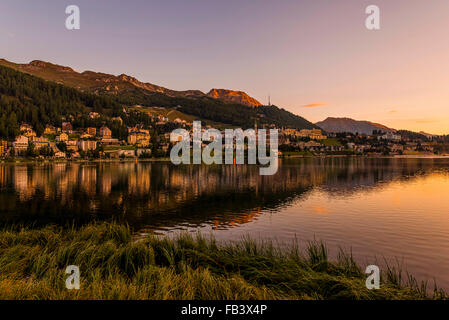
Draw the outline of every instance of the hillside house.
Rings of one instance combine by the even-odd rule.
[[[80,140],[82,141],[77,141],[77,143],[78,149],[84,152],[86,152],[92,150],[96,150],[97,146],[97,141],[85,140]]]
[[[71,123],[69,122],[63,122],[62,125],[62,131],[66,133],[70,133],[69,134],[73,132],[73,127]]]
[[[107,127],[106,126],[102,126],[99,131],[99,135],[103,138],[108,139],[112,137],[112,131]]]

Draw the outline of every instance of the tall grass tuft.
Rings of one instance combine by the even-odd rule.
[[[340,251],[336,260],[331,262],[326,246],[318,241],[310,242],[303,251],[296,244],[282,250],[269,241],[258,242],[248,238],[226,244],[218,244],[213,238],[185,233],[173,238],[153,236],[135,239],[129,226],[116,223],[95,223],[82,227],[61,228],[53,226],[37,229],[14,226],[0,228],[0,299],[447,299],[446,293],[435,285],[432,293],[425,281],[420,283],[408,273],[405,277],[400,266],[388,266],[383,276],[380,290],[368,290],[365,286],[366,275],[353,258],[351,252]],[[69,290],[65,288],[65,268],[69,265],[78,265],[81,272],[81,290]]]

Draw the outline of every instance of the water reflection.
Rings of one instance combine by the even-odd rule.
[[[260,176],[257,166],[175,166],[169,163],[130,162],[120,163],[53,163],[20,165],[0,164],[0,220],[39,224],[76,222],[84,223],[97,219],[107,219],[124,220],[134,226],[161,229],[181,228],[187,226],[209,225],[216,229],[224,229],[254,221],[262,212],[276,212],[304,196],[311,190],[319,188],[328,194],[338,196],[349,196],[358,192],[378,189],[393,181],[414,179],[414,177],[447,170],[449,163],[446,159],[383,159],[343,158],[283,160],[275,176]],[[317,206],[316,213],[325,214],[327,210]]]
[[[169,234],[184,230],[212,233],[219,240],[233,240],[245,236],[269,238],[290,244],[293,239],[308,240],[315,238],[326,241],[334,253],[339,246],[349,249],[361,264],[372,264],[374,256],[391,261],[404,258],[408,270],[420,279],[437,279],[439,284],[449,290],[449,201],[449,159],[408,159],[327,158],[323,159],[300,159],[281,162],[277,174],[273,176],[260,176],[256,166],[175,166],[168,163],[60,163],[32,165],[0,164],[0,222],[31,223],[35,225],[76,223],[81,224],[96,220],[111,220],[125,221],[138,230]]]

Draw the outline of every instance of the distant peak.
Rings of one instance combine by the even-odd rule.
[[[124,81],[138,81],[137,79],[131,76],[124,74],[122,74],[118,76],[118,78]]]
[[[30,62],[29,65],[39,67],[46,67],[47,65],[51,65],[51,63],[39,60],[34,60]]]
[[[57,69],[63,71],[69,72],[73,72],[75,71],[71,68],[66,66],[56,65],[58,64],[52,64],[52,63],[39,60],[34,60],[29,63],[29,66],[40,68],[52,68]]]
[[[368,121],[355,120],[350,118],[345,117],[339,118],[333,117],[329,117],[322,121],[315,124],[328,132],[347,132],[358,133],[371,134],[374,130],[378,131],[379,130],[385,132],[395,132],[396,130],[388,127],[381,124]]]
[[[244,92],[242,91],[238,91],[226,89],[220,89],[214,88],[209,91],[207,95],[212,98],[219,99],[224,101],[243,104],[244,105],[256,107],[257,106],[261,106],[261,103]]]

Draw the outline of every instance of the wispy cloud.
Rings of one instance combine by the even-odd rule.
[[[322,102],[318,102],[316,103],[312,103],[305,105],[303,105],[303,107],[310,108],[319,107],[326,106],[329,104]]]

